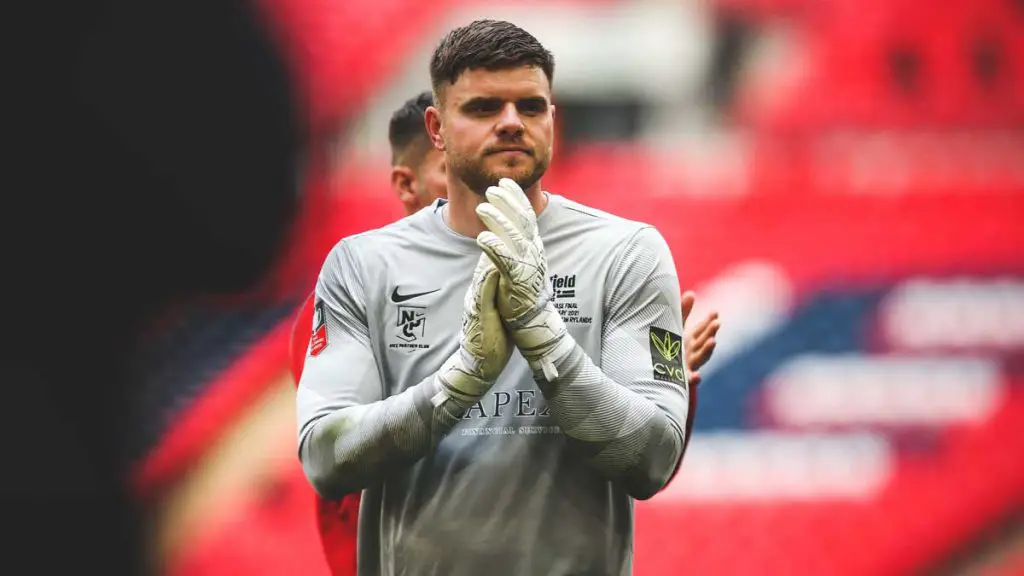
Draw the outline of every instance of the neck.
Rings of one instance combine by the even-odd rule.
[[[443,217],[446,224],[454,231],[461,235],[473,238],[486,229],[476,213],[476,207],[486,201],[485,197],[470,190],[462,182],[457,180],[449,172],[448,183],[448,202]],[[542,190],[540,181],[524,191],[536,214],[540,215],[547,205],[548,201]]]

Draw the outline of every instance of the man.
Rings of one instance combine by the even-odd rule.
[[[298,394],[300,457],[310,481],[326,499],[364,489],[359,531],[359,574],[627,574],[631,573],[632,498],[648,498],[664,486],[677,469],[685,443],[689,385],[683,364],[680,298],[672,257],[659,233],[650,226],[617,218],[541,191],[540,180],[550,160],[554,109],[550,102],[553,57],[530,34],[506,22],[478,21],[449,33],[432,56],[431,73],[437,106],[427,109],[426,122],[435,149],[445,152],[448,199],[384,228],[343,239],[328,256],[315,291],[313,332]]]
[[[444,153],[434,147],[424,127],[424,118],[427,108],[433,105],[432,91],[424,91],[407,100],[393,113],[389,123],[389,138],[392,165],[390,179],[392,189],[405,209],[406,215],[410,215],[431,204],[435,199],[447,197]],[[690,383],[697,386],[702,378],[698,369],[711,358],[715,345],[715,338],[720,325],[717,312],[712,312],[685,334],[686,365],[690,373]],[[684,326],[695,303],[695,295],[691,290],[682,293],[682,307]],[[307,319],[312,316],[311,303]]]
[[[391,186],[408,216],[447,195],[444,165],[444,154],[433,146],[424,125],[424,114],[433,103],[431,91],[425,91],[405,101],[392,115],[389,126],[389,139],[392,159]],[[356,555],[357,521],[360,496],[357,491],[339,500],[327,500],[316,496],[319,526],[326,559],[333,573],[337,575],[356,573]],[[712,355],[719,324],[716,313],[712,313],[685,334],[686,364],[691,385],[697,385],[701,377],[698,370]],[[292,337],[292,370],[295,381],[299,381],[309,343],[309,329],[313,321],[313,295],[305,302],[296,319]],[[682,295],[683,316],[684,326],[695,301],[695,293],[688,291]],[[696,389],[691,392],[691,406],[695,406]]]
[[[434,147],[424,126],[425,111],[434,104],[431,92],[425,91],[407,100],[393,113],[389,125],[392,166],[390,179],[392,187],[408,216],[447,195],[443,153]],[[317,495],[316,500],[318,523],[326,560],[334,575],[356,574],[356,556],[357,522],[360,494],[356,492],[345,496],[340,500],[326,500]],[[715,344],[714,339],[718,329],[717,314],[712,314],[686,333],[686,365],[690,373],[690,383],[696,385],[700,379],[699,368],[711,358]],[[296,383],[300,379],[309,341],[309,329],[313,321],[313,298],[311,294],[298,314],[292,336],[292,370]],[[696,299],[692,291],[682,295],[684,324]]]
[[[391,149],[392,168],[390,177],[391,185],[403,205],[407,216],[431,204],[435,199],[447,197],[446,187],[444,154],[433,147],[424,126],[424,116],[427,109],[434,102],[430,91],[425,91],[408,100],[393,113],[389,125],[389,141]]]

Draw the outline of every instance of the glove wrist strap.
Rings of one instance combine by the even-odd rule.
[[[535,376],[543,376],[544,380],[550,382],[558,378],[560,374],[556,366],[564,358],[575,348],[576,342],[566,331],[562,336],[548,348],[535,356],[533,355],[527,359],[530,367]]]
[[[460,349],[445,362],[435,375],[434,382],[437,392],[432,396],[431,401],[435,407],[439,406],[449,399],[468,407],[481,398],[493,383],[479,377],[472,373],[472,367],[465,366]]]

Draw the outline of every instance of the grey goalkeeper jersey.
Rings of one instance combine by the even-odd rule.
[[[517,351],[492,389],[472,406],[449,401],[435,408],[433,375],[458,347],[464,297],[481,251],[473,239],[455,233],[442,221],[443,200],[391,225],[344,239],[328,255],[318,281],[311,343],[298,391],[299,451],[307,476],[320,494],[329,498],[363,490],[359,522],[358,567],[359,576],[618,576],[632,573],[633,498],[649,498],[667,483],[680,463],[689,393],[683,368],[682,329],[678,281],[670,251],[658,230],[552,195],[537,220],[548,258],[549,289],[577,347],[556,365],[559,375],[553,382],[537,381]]]

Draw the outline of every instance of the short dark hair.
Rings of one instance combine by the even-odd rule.
[[[554,57],[533,35],[509,22],[493,20],[476,20],[467,25],[453,29],[444,36],[435,50],[430,61],[430,72],[432,87],[438,98],[443,84],[454,84],[463,72],[474,69],[500,70],[524,66],[534,66],[542,69],[550,84],[553,80],[554,68]]]
[[[392,161],[394,165],[409,151],[413,144],[417,144],[421,142],[426,143],[428,137],[424,120],[426,109],[433,105],[433,97],[431,91],[425,91],[405,101],[401,107],[393,112],[389,125],[389,140],[391,148]]]

